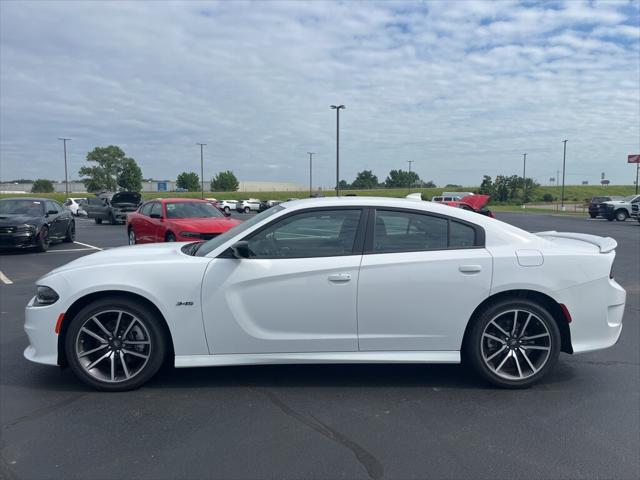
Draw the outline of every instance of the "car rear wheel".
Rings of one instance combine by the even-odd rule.
[[[68,226],[64,242],[69,243],[73,243],[75,240],[76,233],[75,228],[75,222],[71,221]]]
[[[136,236],[135,232],[133,228],[130,228],[128,232],[128,244],[131,245],[135,245],[137,242]]]
[[[598,216],[595,214],[589,214],[592,219],[596,218]]]
[[[99,390],[108,391],[123,391],[138,388],[154,376],[162,365],[167,351],[165,336],[153,311],[140,303],[123,297],[110,297],[88,304],[71,321],[64,340],[66,357],[73,372],[85,383]]]
[[[102,219],[96,218],[94,220],[96,224],[100,224],[102,223]]]
[[[615,220],[618,221],[625,221],[628,217],[628,215],[626,211],[622,209],[620,209],[615,212]]]
[[[525,388],[540,380],[554,365],[559,355],[561,343],[559,329],[552,316],[546,309],[534,302],[527,300],[507,300],[493,305],[480,315],[472,326],[465,344],[464,354],[476,371],[484,378],[496,386],[507,388]]]
[[[250,208],[248,207],[244,207],[244,213],[246,214],[250,213]]]

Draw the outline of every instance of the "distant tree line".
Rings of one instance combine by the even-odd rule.
[[[511,202],[519,200],[525,203],[530,201],[533,197],[540,184],[536,182],[531,178],[524,179],[516,175],[507,176],[503,175],[497,175],[494,180],[488,175],[484,175],[478,193],[490,195],[493,202]]]
[[[380,182],[377,176],[370,170],[365,170],[358,172],[354,181],[350,184],[343,179],[339,183],[341,189],[348,189],[346,188],[359,189],[390,188],[406,188],[410,187],[423,188],[432,188],[437,187],[433,181],[423,181],[416,172],[405,171],[401,169],[390,171],[384,182]]]

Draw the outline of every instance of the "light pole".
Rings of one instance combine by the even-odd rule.
[[[566,154],[566,144],[568,140],[564,139],[566,140],[563,140],[564,147],[563,148],[563,165],[562,178],[561,199],[561,210],[563,211],[565,210],[564,203],[564,198],[565,180],[565,176]]]
[[[331,105],[331,109],[336,109],[336,196],[339,196],[339,187],[340,189],[339,180],[339,121],[339,113],[341,109],[346,109],[345,105]]]
[[[524,208],[526,201],[526,161],[527,153],[524,153],[523,156],[523,208]]]
[[[197,143],[195,144],[200,146],[201,158],[201,198],[205,199],[204,198],[204,179],[203,158],[203,147],[207,145],[208,144],[201,143]]]
[[[315,153],[313,152],[306,152],[309,156],[309,195],[311,198],[312,194],[312,158]]]
[[[409,173],[408,177],[409,182],[408,189],[408,193],[411,193],[411,172],[412,163],[415,162],[412,160],[407,161],[407,162],[409,165]]]
[[[67,153],[66,142],[71,140],[71,138],[69,138],[59,137],[58,140],[63,140],[64,158],[65,182],[65,187],[66,197],[70,196],[69,195],[68,179],[67,158]]]

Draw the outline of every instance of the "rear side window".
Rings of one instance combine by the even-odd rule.
[[[375,214],[375,224],[373,230],[373,236],[372,253],[386,253],[420,251],[466,248],[481,246],[481,240],[475,227],[446,217],[405,211],[385,210],[377,210]]]

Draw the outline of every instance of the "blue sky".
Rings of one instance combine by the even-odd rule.
[[[241,180],[290,181],[304,184],[308,177],[307,151],[315,152],[314,183],[330,188],[335,174],[335,114],[328,106],[338,102],[348,107],[341,114],[341,176],[351,182],[358,170],[372,169],[382,180],[391,168],[406,168],[409,159],[422,178],[444,183],[479,184],[483,174],[522,174],[522,153],[527,152],[527,174],[546,184],[562,165],[562,140],[567,138],[567,182],[598,182],[602,171],[614,183],[632,183],[636,171],[625,162],[628,153],[640,153],[640,1],[504,2],[182,2],[0,2],[0,177],[4,180],[20,177],[62,178],[62,146],[57,137],[70,137],[70,170],[75,174],[91,148],[117,143],[139,162],[146,177],[174,178],[183,170],[199,171],[199,142],[207,143],[205,176],[231,168]]]

